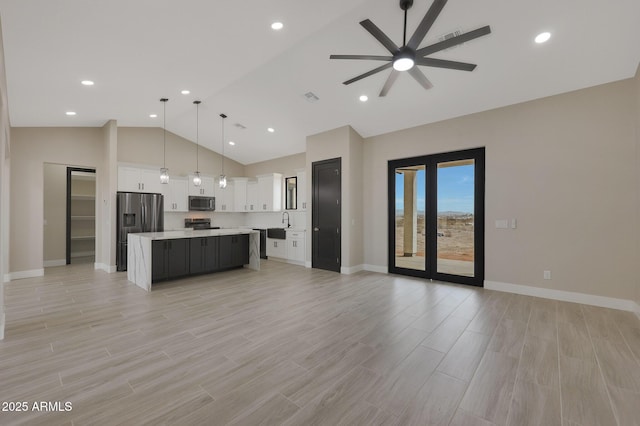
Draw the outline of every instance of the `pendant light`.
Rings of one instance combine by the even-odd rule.
[[[169,184],[169,171],[166,167],[166,102],[170,99],[166,98],[161,98],[160,100],[163,104],[163,166],[160,170],[160,180],[161,184]]]
[[[221,170],[221,174],[219,180],[219,187],[223,189],[226,188],[227,184],[227,179],[225,174],[224,173],[224,147],[225,143],[224,138],[224,125],[225,119],[228,117],[224,114],[219,114],[222,119],[222,159],[221,163],[222,165]]]
[[[197,100],[193,102],[196,106],[196,171],[194,172],[193,181],[194,186],[199,187],[202,182],[199,170],[199,163],[198,159],[199,155],[199,115],[199,105],[202,101]]]

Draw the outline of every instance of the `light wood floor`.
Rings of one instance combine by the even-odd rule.
[[[5,341],[0,342],[0,402],[20,402],[72,402],[71,412],[0,412],[0,424],[54,425],[58,424],[301,425],[593,425],[638,425],[640,421],[640,321],[631,313],[381,274],[361,273],[347,276],[264,260],[261,271],[238,270],[158,285],[148,294],[128,282],[124,273],[107,274],[83,265],[49,268],[44,277],[11,282],[6,285],[7,328]]]

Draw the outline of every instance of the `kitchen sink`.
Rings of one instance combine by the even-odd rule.
[[[267,236],[268,238],[277,239],[282,239],[282,240],[286,239],[286,232],[285,228],[268,228],[267,231]]]

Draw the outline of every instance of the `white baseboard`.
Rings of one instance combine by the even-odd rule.
[[[44,269],[34,269],[36,270],[31,270],[12,272],[8,274],[5,274],[5,282],[11,281],[19,279],[38,277],[44,275]]]
[[[0,340],[3,340],[4,338],[5,324],[5,313],[3,312],[1,313],[0,314]]]
[[[349,267],[341,267],[340,269],[340,273],[343,274],[351,274],[359,272],[363,270],[363,265],[361,264],[359,265],[357,265]]]
[[[305,263],[305,267],[308,268],[312,268],[312,262],[310,261],[306,261]]]
[[[45,260],[43,263],[44,267],[51,267],[62,266],[66,265],[66,259],[59,259],[55,260]]]
[[[363,266],[363,270],[371,272],[374,272],[386,274],[388,273],[388,267],[386,266],[372,265],[368,264],[364,264]]]
[[[484,280],[484,288],[486,289],[519,294],[556,300],[576,303],[628,311],[636,311],[637,303],[630,300],[573,292],[551,289],[505,283]]]
[[[117,272],[117,265],[111,265],[111,266],[101,263],[94,263],[94,269],[97,270],[102,270],[108,273],[113,273]]]
[[[635,303],[635,313],[639,320],[640,320],[640,304],[636,302]]]

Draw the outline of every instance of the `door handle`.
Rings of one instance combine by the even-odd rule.
[[[314,230],[316,232],[320,231],[319,230],[319,228],[318,227],[314,227],[313,231]]]

